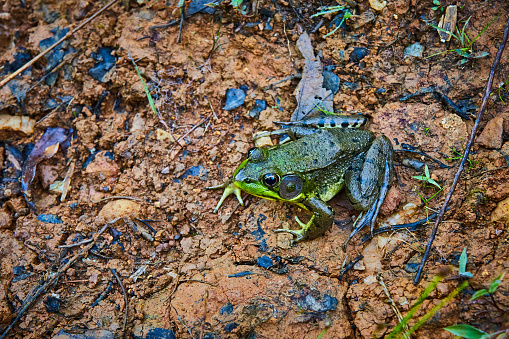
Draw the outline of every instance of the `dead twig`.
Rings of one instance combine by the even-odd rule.
[[[107,230],[109,226],[117,222],[121,218],[117,218],[104,225],[102,229],[98,233],[94,235],[93,241],[74,256],[63,266],[54,274],[50,276],[46,282],[40,286],[34,289],[32,293],[25,299],[22,305],[18,311],[16,316],[4,332],[0,338],[0,339],[4,339],[9,332],[16,323],[24,314],[37,299],[39,295],[40,295],[44,292],[58,280],[63,273],[67,271],[76,261],[82,257],[86,256],[88,252],[95,244],[99,238],[99,236]]]
[[[503,37],[491,69],[482,103],[474,125],[467,145],[464,152],[462,160],[455,175],[453,183],[447,195],[433,227],[423,258],[419,267],[413,283],[416,285],[420,282],[423,269],[429,256],[429,253],[438,229],[438,225],[440,224],[458,182],[467,160],[472,146],[475,140],[475,136],[487,105],[488,100],[491,90],[495,71],[499,63],[509,35],[509,21],[508,21],[505,28]]]
[[[185,16],[185,1],[182,1],[182,6],[181,11],[182,11],[180,19],[179,30],[178,36],[177,39],[177,43],[181,44],[181,38],[183,26],[183,24]]]
[[[94,19],[103,12],[112,6],[117,0],[113,0],[110,2],[74,29],[70,31],[63,37],[48,48],[35,57],[20,68],[8,76],[0,82],[0,88],[1,88],[15,77],[21,73],[56,47],[64,41],[70,38],[78,31]]]
[[[125,330],[127,322],[128,314],[128,298],[124,287],[121,280],[116,271],[116,269],[111,269],[112,274],[114,275],[117,281],[121,288],[124,299],[125,304],[124,309],[124,315],[122,333],[122,337],[125,337]]]

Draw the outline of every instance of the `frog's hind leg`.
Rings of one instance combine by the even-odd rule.
[[[392,145],[389,139],[383,135],[374,140],[373,144],[367,152],[357,157],[345,174],[346,190],[347,195],[355,208],[363,212],[354,224],[354,228],[346,243],[358,232],[365,226],[369,224],[372,232],[381,206],[392,184],[394,175],[392,154],[393,155]]]

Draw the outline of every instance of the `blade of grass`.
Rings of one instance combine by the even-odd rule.
[[[391,332],[387,337],[387,339],[391,339],[395,338],[400,333],[420,307],[423,302],[429,295],[437,285],[445,277],[438,275],[433,278],[431,282],[419,296],[416,302],[408,312],[405,316]]]
[[[453,291],[446,297],[443,299],[429,311],[413,326],[412,326],[408,332],[409,336],[410,335],[414,332],[438,311],[451,301],[455,296],[465,288],[468,286],[468,282],[464,281],[462,284]]]

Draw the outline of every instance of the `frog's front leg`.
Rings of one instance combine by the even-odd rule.
[[[229,195],[234,194],[235,194],[241,206],[242,205],[243,207],[243,201],[241,195],[241,191],[238,187],[233,184],[232,179],[228,180],[222,184],[215,186],[205,187],[208,189],[224,189],[224,191],[222,196],[214,210],[213,213],[216,213],[224,201]]]
[[[387,137],[382,135],[374,140],[372,145],[366,153],[356,157],[350,167],[345,173],[346,193],[355,208],[359,210],[363,211],[363,216],[357,220],[354,230],[351,233],[347,242],[359,231],[365,226],[369,224],[372,231],[381,206],[392,184],[394,175],[393,164],[393,150],[391,142]]]
[[[303,223],[296,215],[295,219],[302,229],[298,230],[280,229],[274,230],[274,232],[284,232],[292,234],[296,236],[292,243],[305,239],[314,239],[323,235],[330,227],[333,221],[333,217],[334,213],[330,206],[321,200],[315,197],[312,197],[302,202],[302,205],[314,214],[307,223]]]

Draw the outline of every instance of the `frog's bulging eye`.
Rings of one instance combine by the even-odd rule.
[[[265,153],[263,148],[258,148],[251,148],[248,152],[248,157],[251,161],[256,163],[261,162],[267,159],[267,155]]]
[[[272,187],[276,186],[279,182],[279,177],[277,174],[273,173],[268,173],[264,175],[262,180],[264,184],[270,187]]]
[[[253,155],[251,154],[257,149],[254,147],[252,148],[250,148],[247,153],[248,158],[249,158]]]
[[[302,178],[296,175],[287,175],[282,178],[281,183],[279,189],[279,194],[282,198],[287,200],[292,199],[298,196],[301,192],[303,187],[303,183]]]

